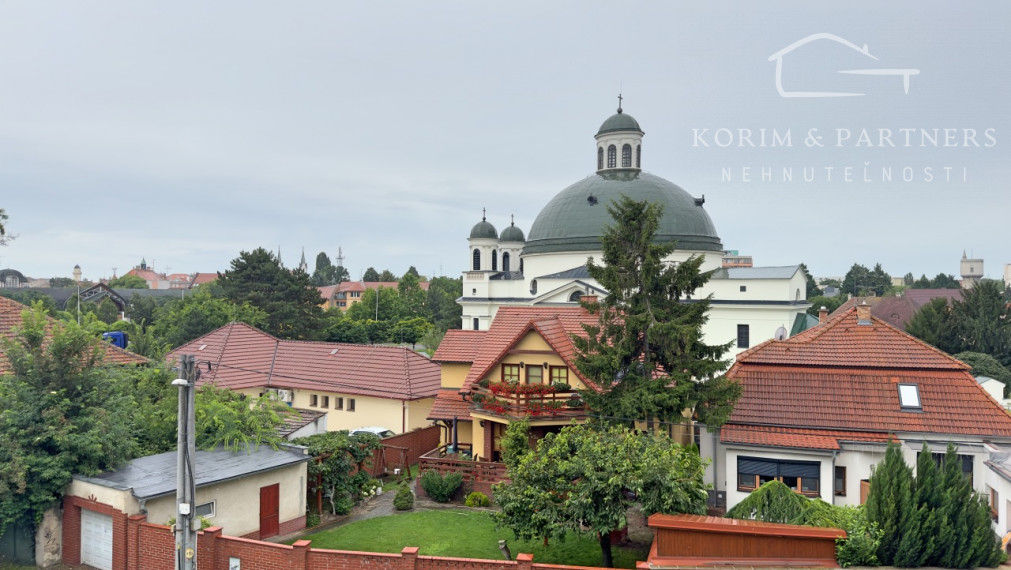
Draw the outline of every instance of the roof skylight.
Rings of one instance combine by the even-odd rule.
[[[922,409],[918,391],[918,385],[914,384],[899,384],[898,387],[900,404],[902,408]]]

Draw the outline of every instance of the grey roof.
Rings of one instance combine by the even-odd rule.
[[[556,273],[537,277],[539,279],[586,279],[590,277],[586,264],[571,269]]]
[[[220,448],[210,451],[197,451],[195,455],[195,479],[197,488],[308,461],[309,457],[304,454],[304,448],[296,446],[282,446],[275,450],[266,445],[253,450],[234,452]],[[74,475],[74,479],[120,490],[131,490],[137,499],[149,499],[175,493],[177,474],[176,470],[177,454],[173,451],[134,459],[118,469],[93,476]]]
[[[501,241],[506,242],[521,242],[525,241],[524,233],[521,229],[513,224],[511,224],[502,231],[500,238]]]
[[[789,279],[793,277],[796,272],[800,270],[800,265],[792,265],[790,266],[762,267],[750,267],[722,268],[713,272],[712,279]]]
[[[981,384],[991,380],[995,380],[994,378],[985,376],[976,376],[975,378],[978,383]]]
[[[658,176],[635,170],[616,170],[597,173],[571,185],[552,198],[540,212],[531,227],[524,248],[524,254],[557,252],[596,251],[602,250],[601,239],[606,227],[613,225],[614,221],[608,211],[608,206],[625,195],[634,200],[656,202],[664,208],[655,238],[658,243],[676,242],[679,250],[723,252],[723,247],[712,221],[703,207],[704,200],[695,198],[678,186]]]
[[[491,275],[488,280],[521,280],[524,278],[524,274],[519,271],[510,271],[508,272],[501,272]]]
[[[491,223],[484,219],[473,226],[469,238],[487,238],[498,239],[498,234],[496,229]]]
[[[610,132],[625,131],[631,131],[643,133],[637,121],[631,116],[625,113],[619,108],[617,113],[611,116],[603,122],[597,133],[598,135]]]

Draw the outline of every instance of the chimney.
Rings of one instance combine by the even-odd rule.
[[[583,294],[585,295],[580,296],[579,300],[583,302],[590,303],[594,303],[598,302],[598,297],[595,295]]]
[[[857,305],[857,314],[858,324],[863,325],[871,325],[871,308],[865,300],[861,304]]]
[[[825,306],[822,306],[819,308],[818,319],[819,324],[823,324],[827,321],[829,312]]]

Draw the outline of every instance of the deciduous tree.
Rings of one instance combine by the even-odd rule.
[[[623,426],[598,426],[574,425],[539,440],[535,453],[524,453],[511,443],[508,468],[509,482],[494,486],[495,502],[502,508],[494,516],[498,524],[510,528],[519,539],[562,538],[568,532],[589,533],[597,535],[601,549],[603,566],[613,566],[609,533],[627,526],[626,511],[637,502],[646,516],[658,512],[704,514],[707,495],[703,478],[705,464],[696,452],[672,442],[666,435],[637,433]],[[525,432],[526,425],[514,422],[508,430]],[[520,441],[527,435],[507,432],[507,439]]]
[[[110,288],[133,289],[149,289],[148,283],[142,278],[136,275],[126,274],[111,280],[107,284]]]
[[[50,322],[40,305],[24,312],[22,325],[14,338],[2,340],[2,346],[10,364],[9,373],[0,377],[0,453],[0,530],[13,522],[37,523],[46,509],[56,504],[74,473],[94,474],[113,467],[130,458],[136,448],[132,433],[132,398],[122,383],[102,367],[102,352],[97,338],[72,322]]]

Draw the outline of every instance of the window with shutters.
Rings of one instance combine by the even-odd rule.
[[[745,492],[753,491],[763,484],[773,480],[781,481],[796,492],[811,496],[818,496],[820,492],[820,462],[814,462],[779,460],[738,456],[738,490]]]

